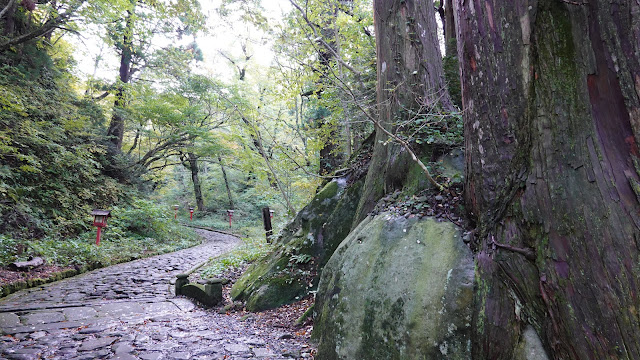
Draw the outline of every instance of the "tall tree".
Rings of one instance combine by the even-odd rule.
[[[231,190],[229,181],[228,179],[226,170],[224,164],[220,155],[218,155],[217,160],[218,158],[218,163],[220,166],[224,181],[226,190],[227,190],[227,194],[229,202],[229,209],[233,210],[234,208],[234,204]]]
[[[335,1],[327,1],[321,2],[321,6],[316,10],[318,23],[312,22],[306,15],[309,11],[304,9],[294,1],[290,0],[291,4],[297,9],[314,34],[314,41],[318,42],[317,51],[319,78],[311,91],[307,91],[303,96],[315,96],[321,98],[325,87],[330,86],[331,69],[333,61],[340,64],[341,59],[338,50],[339,33],[337,32],[336,20],[341,2]],[[335,171],[344,161],[339,143],[338,129],[335,123],[328,117],[330,113],[326,107],[319,107],[315,113],[313,120],[314,124],[325,137],[322,147],[319,152],[319,175],[328,175]]]
[[[363,125],[366,121],[354,102],[351,92],[355,93],[358,105],[369,108],[375,103],[374,87],[375,63],[375,43],[371,35],[373,19],[368,1],[345,1],[341,0],[301,2],[290,0],[294,10],[287,18],[287,25],[279,36],[278,54],[283,61],[279,64],[286,91],[284,95],[293,98],[300,95],[302,102],[299,108],[296,98],[296,110],[306,123],[304,128],[311,138],[310,147],[319,152],[319,174],[328,174],[338,169],[345,157],[351,154],[358,141],[364,139],[370,132],[372,127]],[[298,111],[304,108],[306,112]]]
[[[176,77],[176,71],[181,72],[180,67],[187,68],[188,61],[195,57],[193,44],[188,46],[170,45],[164,48],[158,49],[156,42],[160,39],[170,39],[176,41],[184,35],[197,33],[203,27],[204,18],[200,10],[199,3],[195,0],[182,0],[166,4],[161,2],[146,2],[138,0],[130,0],[129,5],[122,15],[123,17],[107,24],[109,41],[113,43],[120,59],[118,78],[115,85],[115,98],[112,116],[107,133],[110,137],[115,149],[121,150],[125,133],[126,109],[128,104],[127,91],[135,73],[139,72],[148,67],[153,67],[156,75],[161,73],[159,65],[165,67],[166,76]],[[181,64],[170,64],[176,61],[180,60]]]
[[[638,315],[640,283],[640,203],[640,155],[636,141],[640,133],[640,4],[636,1],[559,0],[473,1],[457,0],[458,50],[462,74],[467,162],[466,201],[477,222],[476,243],[477,248],[478,312],[475,321],[474,354],[481,359],[512,359],[515,346],[527,325],[535,329],[552,359],[640,359],[640,319]]]
[[[197,155],[192,152],[188,152],[184,158],[183,161],[184,166],[188,168],[191,172],[192,182],[196,201],[197,211],[201,212],[205,211],[203,195],[202,194],[202,188],[199,174],[198,159]]]
[[[124,136],[125,124],[125,116],[124,114],[126,102],[126,85],[131,81],[133,56],[134,51],[133,44],[136,0],[131,3],[132,8],[127,10],[122,35],[122,41],[115,44],[120,53],[120,63],[113,110],[110,124],[107,133],[111,138],[111,142],[115,145],[116,149],[121,150]]]
[[[390,141],[389,132],[393,131],[399,123],[410,121],[412,117],[428,108],[438,107],[444,110],[453,110],[453,105],[449,97],[443,75],[442,63],[436,29],[435,10],[431,3],[412,0],[405,1],[375,0],[374,6],[377,58],[377,90],[378,116],[374,151],[354,224],[359,223],[385,193],[401,185],[406,173],[401,167],[400,154],[404,149]]]

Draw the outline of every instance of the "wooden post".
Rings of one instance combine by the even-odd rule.
[[[267,242],[270,242],[270,238],[273,234],[272,229],[271,218],[270,211],[269,207],[264,207],[262,210],[262,215],[264,226],[264,230],[265,228]]]

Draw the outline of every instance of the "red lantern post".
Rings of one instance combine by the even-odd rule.
[[[177,214],[179,207],[179,205],[174,205],[174,210],[175,212],[174,219],[177,219]]]
[[[101,230],[102,228],[107,226],[107,218],[111,216],[110,211],[106,210],[94,209],[91,214],[92,215],[94,216],[94,221],[93,225],[97,227],[97,230],[96,245],[99,246],[101,237]]]
[[[229,225],[231,229],[232,226],[232,219],[234,211],[235,210],[227,210],[227,212],[229,220]]]
[[[190,207],[190,221],[192,221],[194,210],[194,208],[192,207]]]

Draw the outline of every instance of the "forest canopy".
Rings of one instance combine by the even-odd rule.
[[[370,1],[304,2],[286,1],[266,6],[258,1],[220,1],[204,6],[193,0],[145,2],[128,0],[116,1],[6,1],[0,4],[3,27],[0,42],[2,101],[3,105],[0,156],[2,160],[0,232],[16,239],[76,236],[91,229],[87,217],[89,210],[131,204],[134,199],[150,198],[169,209],[175,203],[196,207],[199,213],[219,213],[234,208],[250,219],[259,217],[259,209],[267,204],[282,214],[294,215],[311,197],[319,185],[348,168],[347,163],[374,130],[376,65],[373,20]]]

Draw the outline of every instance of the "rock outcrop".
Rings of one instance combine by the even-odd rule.
[[[363,179],[348,185],[346,179],[338,179],[328,183],[314,198],[277,237],[275,250],[251,266],[234,285],[231,292],[232,298],[246,301],[246,308],[251,311],[258,311],[277,307],[292,302],[308,293],[318,285],[318,268],[324,265],[340,243],[349,233],[362,188]]]
[[[474,262],[471,252],[461,239],[461,230],[451,223],[437,221],[431,218],[407,219],[386,213],[372,217],[368,217],[342,242],[324,268],[318,289],[314,338],[319,342],[318,359],[471,359],[471,331],[474,283]]]

